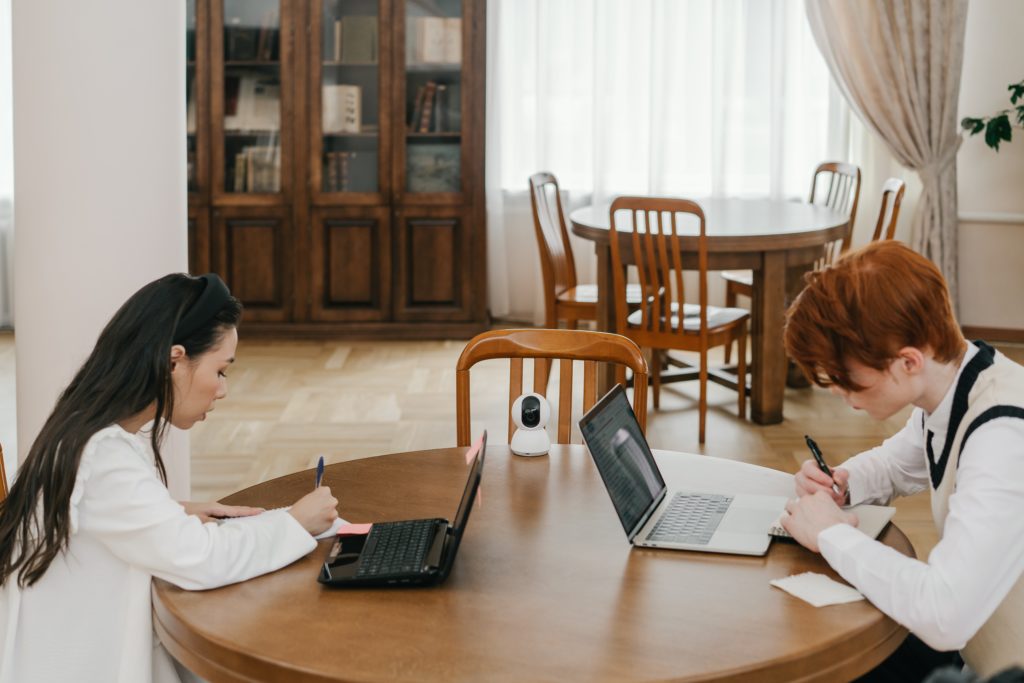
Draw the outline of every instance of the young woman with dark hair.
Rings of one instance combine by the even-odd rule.
[[[816,385],[831,389],[851,406],[881,420],[915,406],[905,427],[878,447],[854,456],[826,475],[809,459],[796,475],[797,499],[789,502],[782,524],[804,546],[821,554],[835,570],[889,616],[913,632],[902,647],[864,680],[921,681],[931,669],[953,658],[958,649],[971,669],[986,677],[1013,665],[1024,665],[1024,379],[1024,369],[983,342],[967,343],[956,321],[945,282],[933,263],[898,242],[886,241],[870,245],[839,260],[833,267],[813,273],[790,309],[785,334],[786,350]],[[843,503],[887,503],[896,496],[913,494],[928,489],[939,541],[926,560],[910,559],[857,531],[855,515],[839,509]]]
[[[337,517],[337,500],[322,486],[295,503],[288,511],[176,502],[168,494],[161,446],[168,424],[186,430],[203,419],[226,394],[226,371],[234,360],[241,306],[217,275],[194,277],[173,273],[144,286],[119,309],[101,333],[92,352],[63,393],[32,446],[0,511],[0,683],[65,681],[130,682],[179,680],[170,659],[152,634],[150,580],[154,575],[186,589],[201,590],[245,580],[285,566],[315,549],[314,534],[326,531]],[[259,515],[243,524],[216,524],[214,518]]]

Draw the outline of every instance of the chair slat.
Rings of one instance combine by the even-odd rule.
[[[594,361],[584,361],[584,369],[583,412],[586,413],[596,403],[597,397],[597,363]]]
[[[522,378],[523,358],[510,358],[509,407],[511,408],[512,403],[522,394]],[[508,439],[510,443],[515,430],[515,426],[513,420],[512,422],[511,409],[508,419]]]
[[[573,389],[572,374],[573,376],[572,359],[561,358],[559,362],[560,374],[560,388],[558,437],[559,443],[569,443],[571,431],[572,397]]]

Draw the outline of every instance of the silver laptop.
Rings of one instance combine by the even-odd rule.
[[[769,529],[783,511],[787,498],[778,496],[721,493],[668,489],[621,385],[616,385],[579,421],[581,431],[630,542],[638,546],[761,556],[766,553],[770,542]]]

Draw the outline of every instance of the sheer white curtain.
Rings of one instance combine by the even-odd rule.
[[[487,125],[487,192],[491,312],[497,317],[539,322],[542,318],[539,265],[527,192],[527,176],[542,169],[553,172],[569,196],[567,206],[606,202],[618,194],[631,193],[697,197],[709,194],[806,198],[814,166],[825,159],[849,160],[849,114],[813,41],[800,0],[488,0]],[[575,249],[581,278],[593,280],[593,254],[587,242]]]
[[[11,287],[13,280],[13,178],[12,85],[11,0],[0,0],[0,328],[10,327],[13,322]]]

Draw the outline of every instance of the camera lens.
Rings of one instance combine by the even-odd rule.
[[[538,426],[540,421],[541,408],[540,401],[536,396],[528,396],[523,399],[521,410],[522,423],[525,428],[532,428]]]

